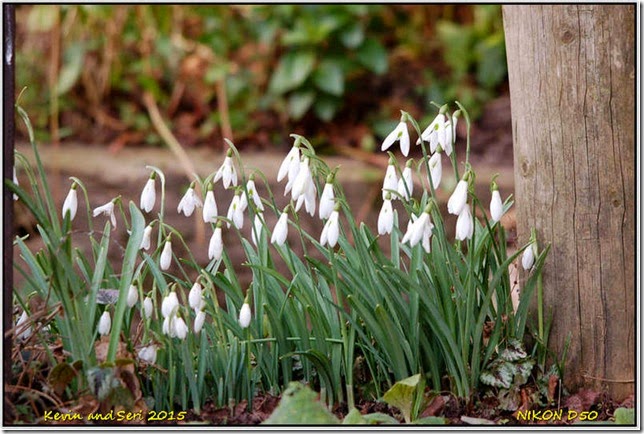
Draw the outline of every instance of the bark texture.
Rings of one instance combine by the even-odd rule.
[[[635,142],[635,51],[634,47],[635,5],[577,5],[503,5],[511,99],[514,151],[515,186],[519,243],[527,243],[531,227],[536,227],[540,246],[552,245],[543,274],[545,312],[554,314],[549,346],[561,356],[567,336],[571,337],[565,372],[566,385],[571,388],[585,387],[606,390],[618,399],[634,393],[635,359],[635,178],[634,174]]]

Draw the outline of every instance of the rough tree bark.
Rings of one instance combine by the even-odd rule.
[[[567,336],[571,337],[565,373],[566,385],[571,388],[590,387],[607,391],[618,399],[634,393],[635,359],[635,243],[634,220],[635,82],[634,51],[635,5],[579,5],[503,5],[510,87],[514,148],[515,188],[519,242],[527,243],[531,227],[536,227],[540,246],[552,245],[543,273],[545,311],[555,315],[549,345],[560,356]]]

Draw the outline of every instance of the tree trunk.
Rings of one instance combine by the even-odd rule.
[[[540,248],[552,244],[543,275],[545,313],[554,315],[549,347],[561,358],[566,340],[570,336],[564,380],[569,388],[587,387],[606,390],[618,400],[634,393],[635,359],[635,261],[634,200],[635,92],[634,45],[635,5],[579,5],[507,5],[503,10],[511,99],[518,237],[521,244],[527,242],[532,227],[536,228]]]

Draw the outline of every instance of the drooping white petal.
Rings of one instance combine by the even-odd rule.
[[[397,191],[405,200],[409,200],[409,199],[413,193],[413,186],[412,169],[406,166],[402,173],[402,175],[397,184]]]
[[[26,340],[32,335],[33,331],[31,326],[29,326],[23,331],[18,334],[18,338],[22,340]],[[28,315],[26,311],[23,311],[16,324],[16,328],[18,328],[28,321],[29,319]]]
[[[243,226],[243,208],[241,202],[241,196],[237,194],[233,197],[227,213],[227,219],[231,220],[237,229],[241,229]],[[227,227],[230,227],[230,222],[227,222]]]
[[[170,266],[172,259],[172,245],[170,240],[166,241],[162,252],[160,257],[160,261],[159,263],[161,270],[167,270]]]
[[[203,205],[200,199],[192,187],[190,187],[186,192],[180,201],[177,208],[177,212],[179,213],[183,212],[186,217],[191,216],[196,206],[197,207],[202,207]]]
[[[151,318],[153,311],[153,305],[152,301],[150,297],[146,297],[143,302],[143,311],[145,318]]]
[[[246,190],[251,199],[255,206],[259,211],[263,211],[264,207],[258,192],[255,185],[254,180],[250,179],[247,183]],[[244,196],[245,198],[245,191]]]
[[[335,203],[334,192],[332,183],[326,183],[321,196],[319,206],[319,215],[320,219],[327,219],[331,214],[333,210]]]
[[[312,182],[312,178],[309,165],[309,159],[305,156],[300,163],[299,171],[293,183],[291,194],[294,201],[296,201],[300,196],[305,194],[309,186],[309,182]]]
[[[237,174],[231,157],[227,155],[224,160],[224,161],[216,173],[213,182],[218,182],[221,178],[223,183],[224,188],[228,188],[230,185],[237,186]]]
[[[421,241],[422,246],[426,253],[430,253],[431,251],[431,239],[433,224],[429,220],[427,225],[426,223]]]
[[[450,197],[447,205],[449,213],[455,215],[460,215],[461,212],[466,203],[468,195],[468,183],[464,180],[460,180],[457,185],[453,193]]]
[[[383,142],[381,148],[382,152],[388,149],[396,142],[394,141],[400,140],[400,145],[401,151],[404,156],[408,155],[410,146],[409,135],[406,123],[401,121],[392,132],[390,132]]]
[[[128,307],[132,308],[136,303],[138,299],[138,290],[136,286],[134,285],[130,285],[127,296],[127,303]]]
[[[289,175],[289,178],[293,177],[297,174],[292,172],[297,172],[297,169],[291,169],[294,167],[298,168],[300,159],[300,152],[299,147],[293,146],[281,164],[278,172],[277,181],[280,182],[287,175]]]
[[[389,164],[387,168],[385,176],[383,181],[382,194],[383,200],[386,199],[386,195],[391,191],[388,190],[397,191],[398,184],[398,180],[396,172],[396,168],[393,164]]]
[[[191,309],[196,309],[200,306],[203,295],[203,291],[201,286],[199,282],[195,282],[192,287],[189,293],[189,305]]]
[[[13,172],[13,181],[16,186],[19,186],[19,181],[17,177],[16,167],[14,165]],[[18,200],[19,197],[14,193],[13,195],[13,199],[14,201]],[[64,211],[63,214],[64,216]]]
[[[156,197],[155,185],[155,181],[153,178],[149,178],[141,194],[140,203],[140,208],[146,212],[150,212],[153,208],[155,203]]]
[[[430,171],[430,176],[434,189],[438,188],[440,184],[442,176],[442,166],[441,153],[437,152],[437,153],[433,154],[428,163]]]
[[[204,324],[206,316],[205,312],[202,310],[197,313],[197,314],[195,318],[194,323],[193,329],[195,334],[199,334]]]
[[[407,243],[409,240],[411,236],[414,227],[414,223],[418,218],[416,215],[412,214],[411,215],[407,225],[406,231],[401,241],[402,244]]]
[[[218,210],[214,194],[212,190],[207,190],[206,196],[202,212],[203,212],[203,219],[205,223],[211,223],[215,221],[218,214]]]
[[[498,190],[493,190],[491,199],[490,204],[490,211],[492,223],[496,222],[500,220],[503,214],[503,205],[500,194]]]
[[[156,360],[157,354],[157,346],[153,344],[148,346],[144,347],[139,350],[138,355],[139,359],[149,364],[154,364]]]
[[[100,335],[105,336],[109,334],[111,326],[111,319],[110,315],[108,311],[104,311],[101,317],[100,318],[98,327],[98,331]]]
[[[274,228],[271,238],[271,243],[282,246],[286,240],[288,233],[288,215],[286,212],[282,212]]]
[[[147,250],[150,248],[152,227],[151,225],[147,225],[144,230],[143,235],[140,246],[140,249]]]
[[[263,221],[263,214],[259,213],[255,215],[252,229],[251,234],[251,238],[254,245],[256,246],[260,243],[259,242],[263,228],[262,219]]]
[[[173,327],[174,331],[173,335],[182,340],[185,339],[188,333],[189,329],[185,322],[181,317],[177,316],[174,319],[173,323]]]
[[[522,265],[524,269],[524,270],[528,271],[533,267],[535,260],[534,244],[532,242],[524,251],[522,257]]]
[[[427,212],[423,212],[412,224],[410,229],[409,242],[410,246],[416,246],[420,242],[423,237],[425,233],[426,226],[432,223],[429,221],[430,217]]]
[[[317,192],[315,185],[312,179],[310,179],[303,196],[304,198],[304,202],[306,211],[312,216],[315,214],[315,208],[316,204]]]
[[[93,210],[93,218],[101,214],[109,217],[111,221],[113,228],[116,228],[116,221],[114,213],[114,202],[110,201],[110,202],[98,207]]]
[[[68,211],[70,214],[70,221],[74,220],[77,210],[77,192],[75,188],[71,188],[69,191],[63,204],[62,213],[63,219]]]
[[[162,316],[166,318],[174,314],[175,309],[179,306],[179,302],[175,291],[172,291],[163,299],[161,308]]]
[[[239,323],[242,328],[245,328],[249,326],[251,319],[251,311],[250,307],[248,303],[243,303],[241,310],[240,308],[239,319]]]
[[[393,209],[392,205],[391,200],[385,199],[379,213],[378,222],[378,231],[379,235],[389,234],[392,232],[394,220],[393,215]]]
[[[216,260],[220,260],[222,256],[223,252],[222,227],[217,226],[214,231],[212,235],[209,243],[208,256],[210,260],[214,259]]]
[[[439,127],[445,123],[445,118],[444,114],[439,113],[423,132],[421,133],[421,137],[423,141],[427,142],[431,142],[431,136],[433,135],[435,136]],[[418,142],[420,142],[420,138],[419,140]]]
[[[461,240],[470,239],[473,234],[474,224],[469,205],[465,204],[461,212],[458,216],[456,226],[456,239]]]
[[[331,214],[324,227],[321,237],[321,244],[323,245],[327,244],[332,248],[336,245],[339,238],[339,212],[334,209]]]

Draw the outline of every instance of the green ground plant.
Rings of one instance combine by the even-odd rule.
[[[51,366],[64,365],[49,379],[57,391],[71,399],[88,392],[105,408],[120,407],[196,412],[211,398],[217,407],[251,399],[259,393],[280,394],[294,380],[314,386],[328,405],[345,402],[351,410],[359,399],[392,398],[384,393],[397,384],[426,384],[432,391],[448,391],[468,401],[482,383],[506,380],[494,360],[514,362],[513,378],[529,376],[532,366],[511,351],[524,342],[529,310],[548,248],[537,252],[535,238],[510,255],[507,250],[505,230],[498,220],[513,205],[509,196],[504,203],[494,193],[489,209],[474,194],[475,173],[469,161],[469,114],[458,102],[453,113],[447,104],[439,108],[434,121],[423,131],[410,115],[402,110],[400,123],[383,142],[383,151],[399,141],[403,157],[410,153],[409,125],[423,154],[415,166],[411,159],[400,168],[392,151],[383,184],[383,199],[376,232],[356,220],[335,173],[318,155],[305,137],[293,134],[294,144],[276,176],[291,197],[285,207],[272,191],[266,173],[248,169],[232,141],[221,167],[203,179],[197,176],[179,204],[167,204],[164,172],[152,166],[138,205],[120,196],[97,207],[80,179],[74,178],[63,207],[53,202],[33,134],[30,135],[37,168],[17,153],[18,170],[27,172],[30,184],[24,188],[8,180],[4,181],[35,217],[45,247],[32,253],[21,238],[14,239],[22,260],[14,265],[26,282],[16,293],[16,345],[39,342],[44,349],[60,338],[67,355],[62,359],[49,355]],[[165,220],[175,207],[187,216],[198,210],[212,233],[208,247],[209,263],[198,263],[192,254],[190,240]],[[455,240],[448,237],[436,191],[440,186],[443,158],[452,167],[459,182],[446,206],[449,213],[458,215]],[[128,237],[120,264],[111,264],[107,257],[112,229],[121,223],[127,229]],[[520,257],[528,274],[518,300],[513,304],[508,266]],[[222,242],[221,231],[235,232],[247,258],[243,264],[232,263]],[[299,222],[304,212],[320,217],[321,234],[305,231]],[[362,386],[368,384],[373,396],[356,396],[356,360],[366,374]],[[224,188],[236,192],[226,214],[216,204],[216,196]],[[467,143],[455,143],[454,128],[461,117],[468,125]],[[92,249],[86,253],[74,247],[72,237],[87,235]],[[243,288],[238,278],[239,266],[252,269],[252,283]],[[78,227],[74,220],[77,207],[87,212],[89,228]],[[36,296],[44,301],[44,313],[29,312],[29,299]],[[410,422],[418,416],[418,398],[404,413]],[[269,212],[280,218],[274,227],[267,227],[265,217]],[[17,108],[29,131],[33,130],[24,109]],[[263,183],[268,194],[261,198],[254,183]],[[109,217],[100,231],[93,226],[103,215]],[[198,182],[206,194],[200,198],[193,190]],[[77,189],[83,193],[84,206],[78,206]],[[460,165],[456,155],[465,150],[464,164]],[[499,192],[493,179],[490,189]],[[388,239],[388,250],[379,242]]]

